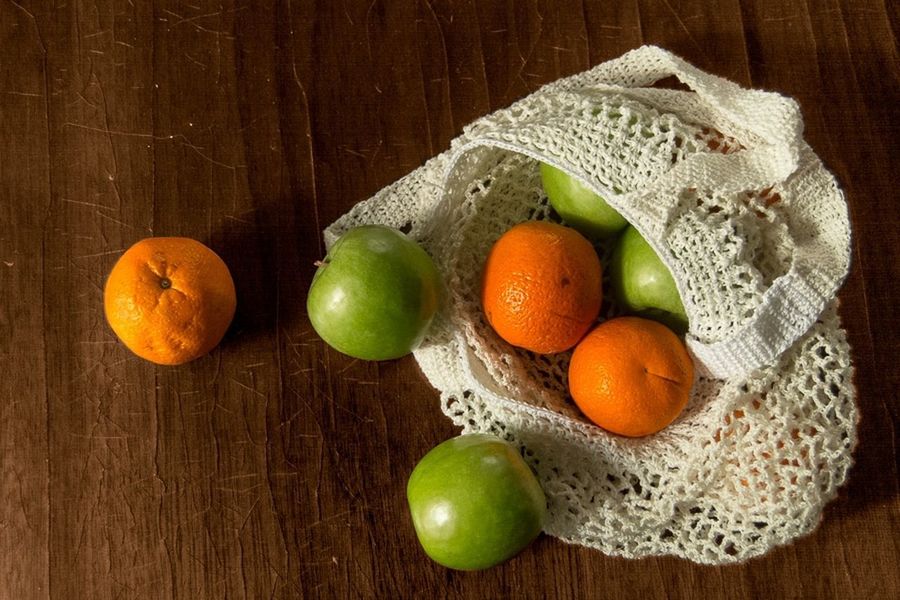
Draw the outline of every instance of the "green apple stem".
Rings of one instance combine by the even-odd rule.
[[[326,264],[325,262],[320,260],[316,260],[314,263],[314,266],[319,267],[321,267],[325,265]]]

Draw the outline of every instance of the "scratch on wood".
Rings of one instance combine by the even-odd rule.
[[[11,91],[6,91],[3,93],[10,95],[29,97],[43,98],[43,94],[27,92]]]
[[[185,52],[184,55],[188,60],[196,64],[205,70],[208,69],[208,66],[200,61],[191,56],[189,53]]]
[[[287,0],[288,19],[291,23],[290,31],[292,76],[303,101],[306,128],[307,150],[309,154],[309,175],[315,225],[317,232],[322,230],[320,222],[315,165],[315,158],[313,142],[312,118],[310,112],[310,106],[305,88],[297,72],[294,37],[294,31],[292,23],[292,9],[290,0]],[[319,254],[323,254],[322,242],[319,238],[318,243]]]
[[[127,249],[124,248],[102,252],[88,254],[76,256],[72,258],[77,259],[91,258],[110,255],[113,254],[124,253]],[[108,343],[115,343],[114,340]]]
[[[664,5],[665,5],[675,18],[678,24],[690,40],[701,53],[704,57],[708,57],[708,55],[703,47],[699,44],[686,25],[679,14],[677,13],[668,0],[662,0]]]
[[[379,0],[373,0],[370,4],[367,9],[365,17],[365,26],[366,40],[368,55],[370,62],[373,58],[373,54],[372,51],[370,35],[370,21],[371,13],[378,1]]]
[[[248,511],[246,516],[238,529],[239,534],[243,532],[244,529],[252,514],[256,508],[259,503],[261,496],[257,496],[254,502]]]
[[[247,385],[232,377],[228,377],[231,381],[240,387],[245,389],[261,397],[267,397],[263,393]]]
[[[104,219],[106,219],[114,223],[124,227],[133,229],[134,227],[133,225],[129,224],[98,211],[97,210],[97,215]]]
[[[38,26],[37,21],[33,13],[20,4],[15,0],[10,0],[11,4],[16,7],[27,15],[33,24],[38,42],[44,56],[45,58],[47,54],[46,47],[40,34],[40,30]]]
[[[111,210],[114,208],[102,204],[89,202],[85,201],[74,200],[66,198],[60,198],[62,202],[90,207],[97,209],[106,209]]]
[[[168,22],[167,28],[171,28],[183,24],[188,24],[200,31],[223,37],[230,40],[235,38],[226,34],[228,32],[215,30],[203,26],[196,22],[202,19],[216,17],[220,18],[227,14],[232,14],[249,9],[249,6],[240,6],[232,9],[218,11],[190,17],[185,17],[166,8],[162,11],[179,20],[172,22]],[[166,20],[161,18],[160,20]]]

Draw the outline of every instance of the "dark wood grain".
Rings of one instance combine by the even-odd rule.
[[[76,0],[0,2],[0,418],[0,598],[270,598],[321,597],[900,598],[900,484],[897,443],[900,336],[900,214],[896,189],[900,183],[900,68],[896,35],[900,12],[893,2],[772,0],[573,2],[210,0]],[[326,347],[311,329],[303,307],[315,260],[323,255],[321,229],[348,209],[443,150],[467,123],[546,84],[643,44],[666,46],[698,66],[744,84],[795,96],[805,112],[806,137],[843,184],[853,221],[853,268],[841,295],[841,312],[852,343],[862,420],[852,476],[814,534],[743,565],[711,569],[668,557],[629,561],[544,538],[506,565],[481,573],[452,573],[428,561],[417,546],[405,505],[405,482],[412,467],[428,449],[455,433],[411,357],[379,364],[354,361]],[[117,257],[133,242],[152,235],[191,236],[209,245],[227,261],[237,284],[239,307],[233,327],[214,353],[180,368],[155,367],[125,351],[103,321],[102,283]]]
[[[4,596],[27,594],[35,599],[48,596],[49,539],[48,400],[45,323],[42,307],[46,296],[43,281],[43,235],[50,198],[47,107],[46,49],[34,18],[17,6],[0,4],[0,43],[5,59],[0,71],[0,249],[0,439],[0,554],[7,557],[28,556],[24,561],[4,560],[0,570],[0,590]],[[7,59],[16,61],[16,69],[7,68]]]

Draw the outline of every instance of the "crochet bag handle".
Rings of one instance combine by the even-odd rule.
[[[773,93],[745,89],[732,82],[703,72],[668,52],[654,47],[643,47],[603,66],[587,76],[623,86],[646,86],[673,75],[690,88],[716,113],[734,128],[722,132],[735,137],[749,147],[730,155],[703,153],[693,155],[677,165],[641,194],[691,185],[690,181],[723,180],[734,191],[763,188],[786,181],[811,154],[802,139],[802,121],[797,103],[792,99]],[[831,222],[821,224],[814,235],[795,241],[794,255],[788,272],[777,278],[765,292],[752,320],[725,339],[711,343],[704,343],[688,334],[687,344],[711,376],[722,378],[742,375],[772,363],[815,323],[846,277],[850,259],[850,228],[846,204],[832,176],[818,163],[809,176],[832,191],[818,207],[804,207],[804,197],[795,197],[790,208],[826,216]]]
[[[742,88],[735,83],[701,71],[668,51],[647,45],[587,71],[550,84],[471,131],[467,141],[456,147],[445,174],[445,184],[465,153],[479,146],[507,147],[566,170],[599,193],[607,192],[587,174],[534,147],[515,147],[492,136],[491,126],[510,125],[505,120],[539,98],[552,94],[620,93],[644,101],[662,111],[687,113],[686,117],[711,115],[713,122],[703,122],[742,143],[740,150],[727,154],[704,152],[689,155],[642,188],[624,194],[603,196],[635,226],[672,271],[683,299],[687,287],[668,248],[661,241],[671,211],[681,191],[710,181],[710,191],[726,194],[765,189],[795,179],[791,196],[784,205],[790,220],[813,226],[813,235],[793,235],[795,245],[789,270],[771,283],[749,321],[723,339],[707,343],[688,332],[686,343],[707,375],[723,379],[744,375],[771,364],[816,322],[828,302],[833,298],[848,272],[850,231],[846,203],[832,176],[828,173],[802,139],[803,124],[798,105],[793,99],[774,93]],[[670,76],[676,76],[691,92],[647,87]],[[820,191],[817,206],[802,193],[804,189]],[[689,318],[692,307],[685,302]]]

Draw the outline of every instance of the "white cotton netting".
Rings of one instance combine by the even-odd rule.
[[[362,223],[380,223],[404,230],[430,252],[445,280],[445,301],[424,345],[414,352],[422,370],[441,395],[441,410],[465,431],[491,432],[516,443],[539,476],[550,505],[547,533],[612,554],[633,557],[671,553],[707,564],[745,560],[812,530],[851,467],[857,420],[848,344],[837,317],[835,296],[849,265],[849,225],[846,206],[834,180],[800,136],[802,125],[795,102],[778,95],[744,89],[698,70],[659,48],[645,47],[596,68],[545,87],[512,106],[472,123],[448,151],[356,207],[326,230],[326,243]],[[691,322],[687,342],[699,371],[688,407],[672,425],[656,435],[634,440],[609,434],[584,419],[567,394],[566,374],[570,353],[542,356],[509,346],[487,325],[478,302],[481,269],[491,245],[514,224],[531,219],[557,220],[540,185],[539,160],[561,168],[593,188],[638,228],[673,272]],[[646,87],[673,73],[693,91]],[[600,321],[617,314],[617,306],[605,298]],[[611,248],[601,245],[597,247],[602,263]]]

